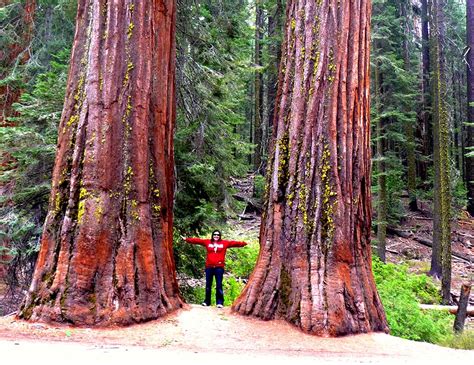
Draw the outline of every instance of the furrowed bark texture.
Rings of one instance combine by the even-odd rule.
[[[468,101],[467,112],[467,120],[470,124],[466,126],[466,143],[467,147],[474,147],[474,0],[466,0],[466,8],[467,12],[466,19],[467,42],[468,52],[466,56],[467,64],[467,97]],[[466,160],[466,177],[468,193],[468,201],[467,208],[470,214],[474,217],[474,157],[468,157]]]
[[[270,155],[266,205],[260,235],[261,249],[256,267],[245,289],[233,306],[236,312],[266,319],[283,318],[309,333],[332,336],[371,331],[388,331],[383,308],[376,290],[371,270],[370,231],[371,227],[370,174],[369,75],[370,1],[348,1],[339,3],[335,1],[296,0],[288,2],[286,32],[281,59],[272,151]]]
[[[444,47],[446,36],[446,27],[444,15],[445,0],[432,0],[431,5],[431,16],[430,20],[431,30],[431,58],[433,74],[431,83],[432,89],[433,121],[433,167],[434,171],[433,224],[433,247],[430,274],[442,278],[442,290],[443,304],[449,304],[451,298],[450,294],[451,280],[451,247],[450,206],[451,202],[449,170],[450,162],[449,145],[450,147],[449,117],[447,108],[446,63]]]
[[[63,322],[85,325],[125,324],[153,319],[183,305],[179,295],[172,252],[173,155],[175,51],[174,37],[175,17],[175,1],[81,0],[78,5],[77,22],[64,109],[59,128],[58,149],[54,168],[50,204],[33,279],[29,292],[22,305],[19,316],[26,319]]]

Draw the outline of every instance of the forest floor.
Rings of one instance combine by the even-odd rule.
[[[98,363],[150,361],[196,361],[200,363],[210,360],[228,364],[284,363],[312,364],[316,361],[322,364],[415,364],[466,363],[472,359],[473,351],[455,350],[434,345],[406,340],[380,333],[355,335],[338,338],[325,338],[307,335],[283,321],[263,321],[234,314],[229,307],[220,309],[189,304],[185,309],[177,311],[157,320],[128,327],[119,327],[103,329],[80,328],[34,323],[18,320],[11,316],[0,317],[0,350],[2,361],[13,360],[20,363],[42,363],[47,360],[64,358],[70,364],[89,362]]]
[[[433,226],[433,222],[430,211],[421,209],[419,211],[413,212],[407,211],[400,225],[394,230],[398,233],[387,235],[387,261],[398,264],[404,264],[408,266],[410,271],[419,274],[428,274],[431,262],[431,247],[421,244],[420,241],[432,241]],[[468,213],[463,213],[457,220],[452,222],[452,272],[451,295],[453,304],[457,304],[462,283],[472,283],[474,276],[474,219],[471,218]],[[474,290],[471,290],[470,299],[470,306],[474,305]],[[435,279],[435,281],[440,287],[440,281]],[[458,254],[464,258],[454,256],[454,254]]]

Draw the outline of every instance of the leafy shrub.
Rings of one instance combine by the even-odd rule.
[[[451,334],[452,316],[448,313],[440,312],[436,311],[424,312],[419,308],[419,301],[434,303],[439,302],[439,295],[434,285],[426,275],[417,275],[409,274],[406,266],[402,265],[384,264],[374,257],[373,264],[373,269],[376,283],[386,314],[388,323],[391,330],[391,334],[395,336],[417,341],[424,341],[434,343],[438,343]]]
[[[237,249],[232,249],[228,251],[226,261],[226,266],[229,271],[237,277],[248,278],[252,272],[256,262],[259,252],[259,244],[251,243],[245,247]]]

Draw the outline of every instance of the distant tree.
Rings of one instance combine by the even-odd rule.
[[[422,153],[425,158],[420,161],[418,170],[421,181],[428,181],[428,170],[429,162],[428,158],[432,153],[432,127],[430,75],[431,68],[430,65],[430,43],[428,7],[428,0],[421,0],[421,40],[422,62],[422,90],[421,94],[422,98],[421,106],[419,116],[420,123],[418,128],[421,132],[422,148]]]
[[[26,0],[18,3],[14,1],[8,0],[2,4],[3,10],[8,14],[4,20],[0,15],[0,25],[2,29],[0,40],[1,49],[0,50],[0,126],[11,123],[6,119],[15,114],[12,108],[13,103],[17,101],[21,93],[21,88],[24,81],[21,76],[16,72],[12,72],[12,69],[16,69],[19,65],[26,63],[30,57],[29,47],[33,37],[34,19],[36,4],[36,0]]]
[[[406,143],[405,148],[407,164],[407,188],[409,196],[409,208],[413,211],[418,209],[417,203],[416,164],[416,144],[414,124],[412,121],[405,121],[404,125],[404,129],[406,137]],[[412,18],[410,13],[411,1],[403,1],[400,5],[400,16],[402,20],[402,27],[404,35],[402,44],[403,64],[403,68],[408,75],[412,72],[411,61],[411,45],[410,41],[413,34],[412,30],[413,26]],[[411,104],[406,102],[401,107],[402,111],[409,115],[412,108]]]
[[[387,204],[386,160],[384,155],[386,150],[386,136],[384,132],[384,122],[385,118],[381,115],[381,106],[382,102],[381,97],[381,82],[380,65],[377,61],[374,67],[374,92],[373,90],[375,109],[377,114],[375,118],[376,122],[375,130],[376,132],[376,153],[377,175],[377,254],[382,262],[386,262],[386,238],[388,209]]]
[[[450,302],[451,271],[451,231],[450,227],[451,209],[450,178],[450,160],[449,149],[450,145],[449,116],[447,108],[446,68],[445,49],[446,33],[445,12],[444,14],[445,0],[433,0],[431,4],[430,28],[431,32],[431,47],[430,51],[432,71],[431,85],[432,89],[433,121],[433,166],[434,170],[433,213],[433,247],[430,274],[442,278],[442,298],[445,303]]]
[[[255,5],[256,8],[255,31],[254,60],[255,66],[254,93],[254,126],[253,130],[254,132],[253,141],[255,145],[254,160],[254,170],[261,173],[263,172],[262,159],[264,151],[262,150],[263,126],[263,101],[264,90],[262,65],[263,29],[265,24],[264,21],[264,11],[260,0],[256,0]]]
[[[273,124],[273,120],[275,116],[275,101],[277,93],[278,74],[278,70],[281,57],[281,39],[283,27],[284,15],[284,1],[280,0],[275,0],[273,4],[268,11],[268,49],[267,82],[266,80],[267,90],[267,119],[266,123],[268,127],[267,130],[270,131]],[[265,158],[268,152],[267,148],[264,148]],[[265,141],[264,147],[268,146],[268,141]],[[264,134],[264,138],[269,139]]]
[[[282,318],[310,333],[336,335],[373,331],[387,331],[387,324],[371,271],[371,253],[370,236],[371,226],[369,88],[370,3],[366,1],[327,2],[295,0],[288,2],[284,42],[280,67],[277,106],[267,181],[267,196],[260,236],[261,251],[254,271],[242,294],[233,305],[235,312],[265,319]]]
[[[467,52],[466,56],[467,64],[467,120],[466,133],[467,131],[466,145],[470,150],[469,157],[466,158],[466,176],[468,196],[468,203],[467,208],[470,214],[474,217],[474,0],[466,0],[467,20],[466,28],[467,34]]]
[[[153,319],[181,306],[182,301],[179,295],[172,252],[173,159],[174,91],[174,46],[175,4],[173,0],[150,2],[134,2],[130,0],[111,2],[79,0],[75,34],[64,107],[59,128],[59,137],[48,212],[41,240],[41,246],[31,286],[19,312],[21,318],[92,325],[96,324],[129,323]]]

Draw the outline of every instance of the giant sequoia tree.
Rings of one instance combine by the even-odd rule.
[[[279,84],[274,123],[274,137],[269,167],[266,205],[260,235],[261,250],[257,264],[247,286],[233,307],[236,312],[266,319],[283,318],[310,333],[336,335],[372,331],[387,331],[387,325],[383,308],[376,290],[371,270],[370,230],[371,226],[370,177],[369,80],[370,2],[365,0],[338,1],[288,0],[286,31],[280,67]]]
[[[61,321],[83,324],[129,323],[155,318],[181,306],[172,254],[173,153],[174,93],[174,42],[175,8],[174,0],[150,1],[119,0],[114,2],[102,0],[79,0],[75,36],[71,61],[65,103],[59,127],[58,149],[54,169],[49,210],[44,227],[39,255],[30,289],[20,311],[20,317],[34,320]]]

